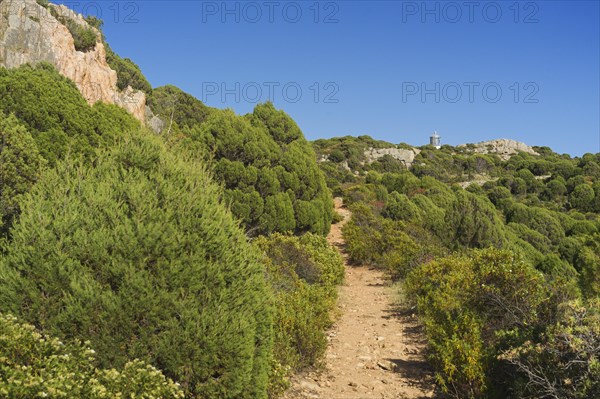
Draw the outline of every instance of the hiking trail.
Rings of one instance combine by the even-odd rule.
[[[352,214],[343,206],[341,198],[335,198],[335,208],[345,219],[333,226],[327,238],[330,244],[336,246],[344,258],[345,280],[339,291],[338,307],[340,315],[328,333],[329,342],[324,361],[324,370],[310,371],[293,378],[292,387],[284,394],[284,399],[303,399],[307,398],[324,399],[399,399],[434,398],[434,380],[425,359],[425,339],[415,317],[402,310],[396,303],[397,296],[383,272],[363,265],[349,265],[341,230]]]

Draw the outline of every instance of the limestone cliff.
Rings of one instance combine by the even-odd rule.
[[[146,114],[146,100],[145,93],[128,88],[122,92],[117,89],[117,73],[107,64],[105,48],[100,39],[100,32],[89,26],[82,16],[62,5],[52,5],[54,15],[67,18],[84,27],[94,29],[98,37],[95,48],[85,52],[76,50],[73,37],[68,28],[50,13],[49,9],[40,5],[34,0],[0,0],[0,65],[10,69],[28,63],[33,65],[43,61],[53,64],[60,73],[73,81],[89,104],[101,101],[121,106],[143,123],[152,116]]]

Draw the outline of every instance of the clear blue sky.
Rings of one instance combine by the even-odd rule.
[[[600,76],[599,23],[599,1],[501,1],[443,2],[429,1],[255,1],[80,1],[70,6],[79,12],[102,13],[105,33],[111,46],[121,55],[137,62],[154,87],[171,83],[221,109],[229,106],[239,113],[250,113],[256,102],[270,99],[295,119],[309,139],[347,135],[368,135],[396,143],[425,144],[431,131],[438,130],[444,143],[455,144],[499,138],[512,138],[534,145],[548,145],[556,151],[575,155],[600,151]]]

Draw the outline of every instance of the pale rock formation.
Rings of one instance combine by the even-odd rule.
[[[404,163],[407,168],[411,166],[414,161],[415,157],[420,153],[419,149],[414,148],[410,150],[406,149],[392,148],[370,148],[365,150],[364,154],[368,163],[372,163],[386,155],[392,156],[391,157]]]
[[[154,132],[159,133],[163,131],[165,129],[166,125],[165,121],[164,121],[157,116],[153,114],[153,113],[150,108],[151,107],[146,106],[146,122],[147,126],[151,128]]]
[[[475,153],[488,154],[497,154],[502,160],[508,160],[511,156],[521,152],[523,152],[534,155],[540,155],[532,149],[533,148],[524,143],[508,139],[499,139],[495,140],[487,141],[475,144],[471,149],[468,144],[459,145],[459,147],[465,147]]]

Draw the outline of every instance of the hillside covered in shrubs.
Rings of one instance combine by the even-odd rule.
[[[133,60],[120,57],[107,46],[107,63],[116,72],[118,89],[130,86],[145,93],[150,110],[165,124],[160,132],[152,131],[119,106],[98,102],[90,106],[74,84],[47,62],[0,70],[0,396],[10,398],[113,398],[274,399],[282,396],[294,375],[321,365],[328,343],[326,331],[333,326],[338,289],[344,278],[344,258],[324,238],[340,215],[334,214],[332,196],[341,196],[353,215],[342,229],[350,262],[386,270],[389,279],[398,283],[407,309],[415,311],[424,330],[441,398],[600,398],[600,154],[560,155],[545,146],[507,156],[492,152],[478,153],[473,146],[412,147],[403,143],[394,145],[365,136],[307,141],[294,119],[271,103],[258,104],[248,115],[212,108],[175,86],[152,87]],[[63,18],[79,52],[88,52],[103,40],[101,20],[89,17],[88,27]],[[46,0],[36,2],[52,9]]]
[[[12,397],[44,396],[115,397],[265,398],[278,396],[288,385],[291,374],[319,363],[326,346],[325,332],[332,322],[332,312],[343,273],[341,256],[324,240],[333,214],[331,197],[309,143],[291,118],[268,103],[257,107],[253,114],[243,116],[209,108],[177,89],[156,89],[152,95],[157,104],[165,104],[173,93],[182,95],[170,129],[159,135],[145,128],[121,107],[99,103],[89,106],[72,82],[58,74],[50,64],[42,64],[10,70],[0,69],[0,296],[0,328],[3,342],[0,357],[12,359],[0,368],[0,391]],[[64,356],[69,362],[55,363]]]
[[[547,148],[535,148],[538,155],[519,153],[505,160],[496,155],[470,153],[462,147],[423,147],[410,168],[390,158],[367,164],[361,158],[366,144],[374,145],[370,137],[322,140],[314,144],[321,153],[340,153],[321,162],[332,190],[342,195],[353,211],[352,220],[343,228],[348,250],[354,262],[370,264],[387,271],[392,278],[403,282],[406,301],[416,306],[429,342],[430,356],[441,391],[455,398],[560,398],[590,398],[600,396],[598,357],[600,340],[598,309],[600,273],[600,154],[587,154],[579,158],[556,154]]]

